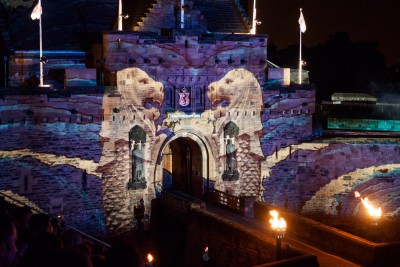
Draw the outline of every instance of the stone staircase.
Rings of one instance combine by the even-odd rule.
[[[221,0],[217,1],[209,0],[194,0],[195,5],[197,9],[199,9],[204,16],[207,22],[207,27],[208,31],[214,32],[241,33],[248,33],[249,31],[248,24],[244,21],[248,20],[242,15],[242,11],[240,11],[235,3],[231,0]]]
[[[149,9],[149,11],[146,16],[142,18],[142,21],[138,22],[138,26],[133,29],[136,31],[146,31],[155,32],[160,35],[161,31],[161,28],[167,28],[172,29],[176,28],[175,23],[175,17],[174,12],[175,4],[175,0],[158,0],[156,4],[153,4],[153,7]]]
[[[144,19],[146,14],[150,12],[153,7],[157,2],[156,0],[134,0],[136,1],[128,0],[124,0],[123,3],[123,12],[128,14],[130,18],[124,19],[123,20],[123,29],[126,30],[134,30],[135,27],[140,23],[142,23],[143,19]]]
[[[153,7],[149,9],[149,13],[138,22],[138,26],[133,28],[136,31],[146,31],[158,33],[159,35],[163,35],[161,33],[162,29],[181,29],[180,14],[180,7],[176,5],[176,0],[158,0],[156,4],[153,4]],[[185,5],[185,30],[197,30],[200,32],[204,32],[206,28],[206,24],[202,15],[199,10],[193,8],[193,1],[188,1]]]
[[[138,25],[133,28],[136,31],[146,31],[155,32],[161,35],[161,29],[190,30],[194,32],[198,31],[199,33],[207,31],[213,32],[236,33],[248,33],[249,31],[247,20],[236,4],[230,0],[200,0],[186,1],[184,9],[185,15],[185,20],[184,29],[181,29],[180,15],[181,11],[180,6],[176,6],[176,0],[159,0],[152,7],[148,9],[148,13],[138,21]]]

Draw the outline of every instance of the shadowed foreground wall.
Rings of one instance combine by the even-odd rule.
[[[185,252],[185,266],[202,266],[201,264],[196,265],[192,265],[192,259],[202,259],[202,255],[206,246],[208,246],[210,259],[215,266],[252,266],[268,262],[276,261],[276,252],[274,244],[274,239],[271,237],[260,236],[255,232],[250,229],[244,229],[237,224],[227,221],[204,210],[195,210],[192,215],[191,220],[188,226],[187,244]]]

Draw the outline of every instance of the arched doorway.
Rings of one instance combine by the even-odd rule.
[[[198,143],[188,137],[179,137],[168,144],[165,148],[163,154],[163,160],[162,164],[163,168],[163,183],[165,187],[171,186],[172,188],[192,195],[198,197],[203,197],[203,182],[204,178],[203,169],[203,158],[201,149]]]

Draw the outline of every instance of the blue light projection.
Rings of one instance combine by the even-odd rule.
[[[379,131],[396,132],[400,132],[400,120],[384,120],[362,119],[357,119],[335,118],[328,118],[328,129],[356,130],[363,131]]]
[[[264,155],[270,155],[274,152],[277,145],[281,146],[280,147],[289,145],[295,143],[295,141],[302,137],[304,133],[304,128],[306,125],[311,123],[309,116],[304,114],[291,117],[283,117],[273,118],[263,121],[263,131],[264,135],[260,139]],[[282,138],[287,138],[288,142],[284,144],[282,142]]]
[[[79,157],[83,159],[89,159],[98,162],[102,153],[99,134],[101,125],[92,123],[86,124],[80,124],[63,122],[35,124],[27,122],[22,125],[18,123],[1,124],[0,129],[1,133],[8,136],[7,142],[0,143],[0,150],[7,149],[12,142],[12,150],[25,149],[31,149],[32,151],[44,153],[51,153],[57,155],[62,155],[68,157]],[[78,144],[82,147],[87,147],[87,150],[79,149],[74,149],[71,144]],[[30,138],[30,136],[34,136],[35,138]]]

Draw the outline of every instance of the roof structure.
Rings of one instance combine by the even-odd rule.
[[[334,101],[356,101],[361,102],[359,101],[366,102],[377,102],[377,98],[368,94],[362,93],[335,93],[331,96],[331,100]]]

